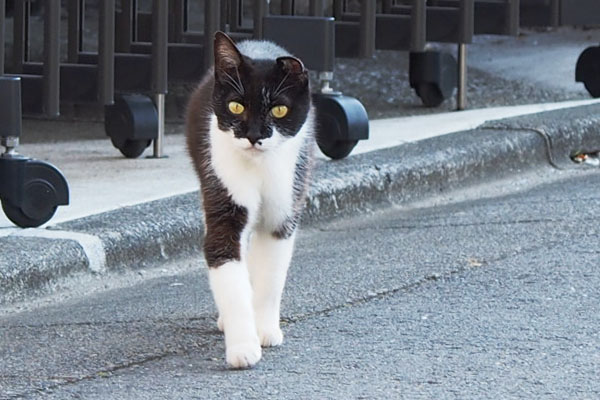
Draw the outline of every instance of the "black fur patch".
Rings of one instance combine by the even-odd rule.
[[[241,234],[247,222],[248,217],[247,210],[233,201],[227,190],[216,176],[212,170],[208,138],[210,126],[212,89],[214,82],[211,73],[200,84],[191,97],[187,112],[187,137],[188,149],[201,182],[206,228],[206,234],[204,242],[205,257],[209,267],[217,267],[229,261],[241,259],[241,248],[240,244]]]

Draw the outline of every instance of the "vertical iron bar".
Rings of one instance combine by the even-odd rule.
[[[242,28],[244,23],[244,0],[237,0],[237,11],[238,9],[237,16],[238,20],[237,25],[240,28]],[[231,0],[234,1],[236,0]]]
[[[15,73],[22,73],[23,69],[23,63],[29,60],[29,14],[30,6],[28,1],[22,0],[15,0],[13,16],[14,14],[13,31],[13,61],[12,66]]]
[[[205,0],[205,10],[204,33],[204,65],[206,70],[213,65],[214,59],[214,34],[219,29],[219,25],[220,18],[219,14],[220,10],[218,0]]]
[[[467,98],[466,100],[467,80],[467,43],[471,43],[474,31],[474,0],[461,0],[460,5],[459,37],[458,42],[458,66],[457,89],[457,110],[463,110],[466,108]]]
[[[82,20],[82,14],[81,12],[82,0],[68,0],[68,29],[67,33],[68,47],[68,56],[67,58],[69,63],[77,63],[79,54],[81,41],[80,32],[81,32],[80,28]]]
[[[310,0],[309,3],[309,15],[321,17],[324,16],[324,1],[322,0]]]
[[[60,96],[60,0],[47,0],[45,3],[44,38],[44,64],[43,68],[44,110],[46,115],[54,117],[60,115],[60,106],[59,102]]]
[[[80,0],[79,3],[80,3],[79,8],[79,23],[78,42],[78,46],[80,53],[84,48],[83,43],[83,39],[85,27],[85,0]]]
[[[187,32],[189,29],[189,4],[188,0],[184,0],[183,7],[183,31],[181,32]]]
[[[467,44],[463,43],[458,43],[458,85],[457,92],[457,110],[462,110],[466,109],[467,99],[466,100],[467,76]]]
[[[517,36],[519,32],[520,20],[520,0],[508,0],[509,4],[508,11],[511,14],[508,16],[509,24],[509,29],[507,33],[508,35]],[[552,0],[554,8],[555,13],[554,15],[555,19],[553,22],[555,27],[558,27],[559,21],[559,0]]]
[[[254,27],[254,39],[263,39],[263,17],[268,14],[268,0],[254,0],[254,5],[253,9],[254,13],[253,17]]]
[[[235,31],[239,29],[241,17],[240,17],[241,9],[240,11],[241,6],[240,1],[236,0],[230,0],[230,7],[227,18],[229,26],[231,31]]]
[[[333,3],[333,17],[337,20],[341,20],[344,12],[344,0],[334,0]]]
[[[174,42],[179,42],[178,37],[178,33],[180,29],[181,24],[180,13],[182,0],[174,0],[169,3],[169,31],[168,33],[169,41]]]
[[[293,15],[294,13],[293,4],[293,0],[282,0],[281,3],[281,14],[284,15]]]
[[[167,93],[167,76],[168,54],[168,0],[153,0],[153,9],[152,16],[153,20],[152,27],[152,89],[154,93]]]
[[[118,30],[116,45],[116,51],[119,52],[126,53],[130,52],[131,45],[132,41],[132,31],[133,33],[132,23],[133,19],[132,14],[132,0],[121,0],[121,13],[119,19],[116,21],[117,25],[116,29]]]
[[[375,51],[376,27],[376,2],[372,0],[361,0],[360,27],[360,57],[366,58],[373,56]]]
[[[163,157],[163,147],[165,120],[165,95],[168,90],[168,23],[169,19],[168,12],[168,0],[153,0],[153,9],[152,16],[153,20],[152,29],[152,89],[155,96],[155,104],[158,114],[158,130],[157,137],[154,141],[154,152],[153,157],[158,158]]]
[[[226,25],[228,26],[230,31],[233,31],[237,29],[237,1],[233,0],[228,0],[228,8],[227,13],[225,16]]]
[[[413,5],[411,9],[411,29],[410,52],[424,52],[426,45],[426,0],[413,0]]]
[[[238,0],[229,0],[229,6],[225,20],[226,20],[230,31],[236,31],[239,27],[239,10],[240,6]]]
[[[474,0],[460,0],[459,11],[460,14],[459,19],[459,43],[471,43],[473,38],[474,30]]]
[[[551,0],[551,5],[550,3],[551,11],[550,15],[551,17],[551,23],[552,27],[556,28],[559,26],[560,22],[560,0]],[[519,1],[517,0],[510,0],[514,3],[516,3],[516,7],[518,10],[519,6]]]
[[[186,22],[185,20],[186,16],[185,9],[187,6],[187,1],[183,0],[175,0],[169,3],[172,8],[170,11],[171,17],[171,21],[169,25],[169,29],[170,31],[169,36],[170,40],[178,43],[182,42],[183,34],[186,30]]]
[[[99,17],[98,54],[98,76],[99,88],[98,99],[101,105],[109,105],[114,103],[114,67],[115,45],[115,0],[105,0],[100,4]]]
[[[393,2],[392,0],[383,0],[382,9],[383,13],[391,13]]]
[[[137,42],[138,40],[138,1],[136,0],[130,0],[131,4],[130,26],[131,32],[131,43]]]
[[[228,31],[228,27],[229,19],[228,20],[229,10],[231,5],[229,1],[221,1],[220,18],[219,26],[220,26],[222,30],[226,32]]]
[[[5,52],[4,53],[5,39],[5,0],[0,0],[0,76],[4,75]]]

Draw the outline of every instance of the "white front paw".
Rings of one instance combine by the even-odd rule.
[[[221,318],[220,314],[217,320],[217,326],[219,330],[219,331],[224,332],[224,325],[222,317]]]
[[[261,346],[254,342],[248,342],[227,347],[226,352],[226,360],[230,367],[238,369],[253,367],[260,359],[262,354]]]
[[[273,327],[264,328],[258,327],[259,339],[262,347],[268,347],[277,346],[283,343],[283,334],[279,326],[271,326]]]

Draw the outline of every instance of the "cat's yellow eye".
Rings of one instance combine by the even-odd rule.
[[[243,113],[245,109],[245,107],[241,104],[237,102],[233,101],[232,101],[228,103],[228,105],[229,111],[233,114],[238,115]]]
[[[287,115],[289,110],[287,106],[283,105],[279,105],[272,108],[271,111],[272,116],[279,119],[283,118]]]

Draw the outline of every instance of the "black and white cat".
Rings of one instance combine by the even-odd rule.
[[[208,265],[210,285],[219,314],[218,327],[225,332],[226,362],[233,368],[249,368],[261,359],[261,347],[281,345],[283,336],[280,326],[280,302],[293,250],[295,235],[308,188],[314,148],[315,113],[311,104],[308,74],[301,61],[273,43],[262,41],[246,41],[235,45],[226,34],[218,32],[215,36],[214,46],[215,64],[191,96],[187,112],[187,137],[189,151],[200,179],[205,221],[204,253]]]

